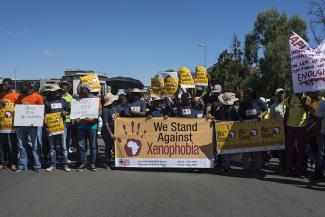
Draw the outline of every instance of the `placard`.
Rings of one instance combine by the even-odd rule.
[[[166,119],[160,118],[153,118],[149,120],[145,118],[117,118],[115,121],[115,165],[118,167],[138,167],[161,168],[211,168],[213,165],[213,128],[209,121],[204,119],[190,118],[170,118]]]
[[[99,98],[83,98],[81,99],[74,99],[72,100],[70,118],[73,119],[85,119],[87,118],[96,119],[98,118],[99,110]]]
[[[290,39],[291,65],[293,88],[295,93],[310,92],[319,91],[325,89],[325,41],[322,42],[316,49],[312,49],[306,41],[297,34],[293,32]]]
[[[101,87],[98,76],[97,74],[91,74],[84,76],[80,77],[81,83],[90,85],[90,88],[91,92],[99,92],[101,88]]]
[[[19,105],[15,105],[14,125],[15,126],[29,126],[38,127],[43,126],[44,118],[44,105],[33,105],[17,104]]]
[[[158,75],[154,76],[156,77],[151,78],[151,95],[154,96],[161,96],[163,94],[164,86],[164,78]]]
[[[175,96],[178,90],[178,85],[179,81],[177,72],[160,72],[161,75],[164,79],[164,86],[163,95],[168,97]]]
[[[208,86],[208,76],[206,68],[202,66],[198,66],[197,68],[196,66],[196,72],[194,80],[196,86]]]
[[[14,107],[16,106],[9,100],[5,99],[6,106],[0,109],[0,133],[11,133],[15,132],[13,125]]]
[[[193,77],[190,71],[187,67],[181,67],[178,72],[179,82],[180,86],[183,88],[195,88],[195,84],[193,78]]]
[[[46,114],[45,116],[46,124],[46,128],[49,135],[50,136],[61,134],[65,133],[64,132],[64,126],[63,119],[60,112],[56,112],[54,113]]]

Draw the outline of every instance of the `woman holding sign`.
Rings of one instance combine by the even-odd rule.
[[[45,103],[45,116],[46,132],[49,144],[50,156],[50,166],[45,171],[50,172],[56,168],[56,141],[59,141],[60,145],[62,149],[62,164],[65,171],[67,172],[71,171],[68,165],[68,154],[66,144],[65,126],[65,122],[66,116],[70,113],[69,109],[69,105],[65,99],[61,98],[61,94],[63,91],[58,85],[54,84],[47,89],[48,92],[48,96]]]
[[[92,171],[96,171],[97,149],[97,134],[98,122],[98,118],[101,114],[102,110],[102,106],[100,102],[99,101],[98,110],[98,114],[97,118],[93,118],[77,119],[77,138],[79,146],[80,152],[80,157],[81,163],[78,169],[80,172],[85,170],[86,169],[87,161],[87,142],[88,140],[89,144],[91,151],[91,155],[90,170]],[[86,84],[82,84],[81,83],[79,92],[80,90],[79,96],[80,94],[80,99],[85,98],[94,98],[97,97],[91,94],[91,89],[90,85]]]

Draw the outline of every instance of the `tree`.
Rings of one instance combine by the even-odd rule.
[[[293,89],[292,88],[290,56],[289,44],[288,42],[292,31],[294,31],[308,41],[306,34],[307,25],[306,22],[297,15],[295,15],[289,18],[285,12],[280,12],[276,9],[273,8],[259,13],[255,22],[253,31],[247,34],[245,38],[245,62],[255,68],[256,76],[248,77],[254,81],[247,81],[246,84],[256,84],[253,86],[261,95],[269,97],[273,96],[275,89],[280,87],[289,90]],[[258,56],[261,54],[260,49],[263,51],[263,55]],[[257,83],[262,81],[262,84]]]
[[[310,23],[310,29],[313,35],[314,39],[318,44],[322,42],[322,41],[325,37],[325,0],[314,0],[310,2],[311,7],[309,11],[309,14],[311,18]]]
[[[232,42],[232,47],[231,51],[225,50],[221,52],[218,58],[217,62],[213,67],[211,75],[212,84],[220,84],[224,90],[228,91],[235,92],[242,88],[243,81],[246,76],[246,68],[243,62],[243,52],[241,48],[241,43],[237,35],[234,34]]]

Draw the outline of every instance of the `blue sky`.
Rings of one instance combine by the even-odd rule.
[[[204,61],[202,48],[198,47],[199,43],[207,44],[207,65],[209,66],[216,62],[217,57],[222,50],[230,48],[232,36],[235,32],[241,39],[252,29],[256,16],[260,11],[273,7],[286,12],[290,15],[297,14],[308,20],[309,1],[270,0],[239,0],[235,1],[227,0],[166,0],[162,1],[154,0],[121,0],[115,1],[102,0],[0,0],[0,77],[13,77],[13,69],[17,68],[17,79],[36,79],[52,77],[62,77],[64,69],[89,69],[105,73],[109,76],[130,76],[141,80],[146,84],[150,84],[150,77],[162,70],[171,68],[176,69],[182,66],[186,66],[193,70],[196,65],[202,65]]]

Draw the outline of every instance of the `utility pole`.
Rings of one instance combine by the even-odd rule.
[[[206,63],[207,53],[207,45],[205,44],[200,44],[197,46],[204,48],[204,67],[206,67]]]
[[[14,68],[14,75],[15,83],[14,81],[15,88],[15,92],[17,89],[17,85],[16,78],[17,80],[16,76],[17,72],[17,68]]]

